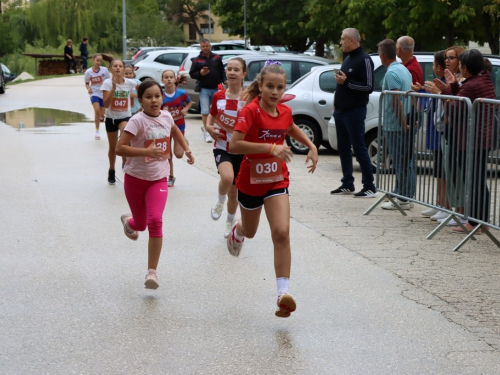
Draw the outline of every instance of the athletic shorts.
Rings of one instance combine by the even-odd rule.
[[[240,168],[240,166],[244,156],[243,154],[239,155],[230,153],[224,150],[218,149],[213,149],[214,157],[217,168],[221,163],[226,162],[230,162],[233,167],[234,176],[233,185],[235,184],[236,176],[237,178]]]
[[[242,208],[249,210],[254,210],[259,208],[263,206],[265,200],[271,197],[287,194],[289,195],[288,188],[280,188],[278,189],[274,189],[269,191],[263,196],[251,196],[244,193],[238,190],[237,197],[238,201]]]
[[[100,107],[104,107],[104,104],[103,99],[96,96],[92,96],[90,97],[91,103],[91,104],[95,103],[99,103]]]
[[[128,122],[130,119],[130,117],[125,117],[127,118],[117,119],[105,118],[105,123],[106,131],[111,133],[112,132],[117,132],[119,129],[119,124],[123,122]]]

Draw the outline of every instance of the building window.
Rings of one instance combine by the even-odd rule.
[[[206,24],[200,24],[200,32],[203,34],[209,34],[209,33],[213,34],[214,32],[214,23],[211,23],[211,30],[209,30],[209,25],[208,23]]]

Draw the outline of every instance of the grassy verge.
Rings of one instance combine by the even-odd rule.
[[[56,78],[60,78],[68,76],[71,76],[69,75],[49,75],[45,76],[38,76],[33,79],[21,80],[20,80],[13,82],[13,81],[6,83],[6,86],[13,86],[18,84],[36,81],[49,79]],[[76,75],[82,76],[85,74],[81,73],[77,73]]]

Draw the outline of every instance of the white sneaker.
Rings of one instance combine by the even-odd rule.
[[[100,134],[101,133],[97,132],[95,134],[95,140],[100,140]]]
[[[459,226],[459,224],[453,219],[452,219],[445,225],[450,226]],[[468,223],[468,221],[464,219],[460,218],[458,218],[458,219],[460,223],[464,224]],[[444,222],[446,218],[443,218],[441,219],[436,220],[440,223]]]
[[[224,238],[227,238],[231,232],[232,228],[232,221],[226,221],[225,227]]]
[[[413,209],[413,203],[408,201],[405,202],[398,199],[397,198],[396,202],[402,210],[410,210],[412,207]],[[390,210],[397,210],[397,208],[392,202],[388,202],[381,205],[382,210],[383,209]]]
[[[433,208],[430,208],[421,212],[422,216],[427,217],[431,218],[429,217],[433,216],[439,212],[439,211]]]
[[[292,296],[288,294],[284,294],[284,295],[279,296],[277,302],[278,309],[276,310],[275,315],[278,317],[286,318],[290,316],[292,312],[296,311],[296,303]]]
[[[153,269],[149,269],[145,279],[145,288],[150,289],[156,289],[159,287],[157,275],[157,271]]]
[[[441,211],[440,211],[434,215],[429,218],[434,221],[438,221],[439,219],[443,219],[449,216],[449,214],[445,212]]]
[[[217,197],[211,209],[211,216],[214,221],[215,221],[219,220],[222,214],[224,206],[225,201],[221,203]]]
[[[208,143],[212,142],[212,138],[209,133],[205,130],[204,126],[201,126],[201,130],[203,134],[204,140]]]
[[[227,238],[227,247],[230,254],[236,257],[238,257],[241,251],[244,241],[244,237],[241,241],[238,241],[235,237],[235,232],[238,221],[234,221],[233,225],[232,226],[231,231]]]

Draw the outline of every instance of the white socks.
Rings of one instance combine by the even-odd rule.
[[[230,214],[228,213],[226,222],[233,222],[235,217],[235,214]]]
[[[290,280],[289,278],[281,277],[280,277],[276,279],[277,282],[278,296],[285,295],[283,294],[288,294],[289,290],[289,286]]]
[[[219,192],[218,194],[218,199],[220,203],[224,203],[226,200],[226,195],[221,195]]]

